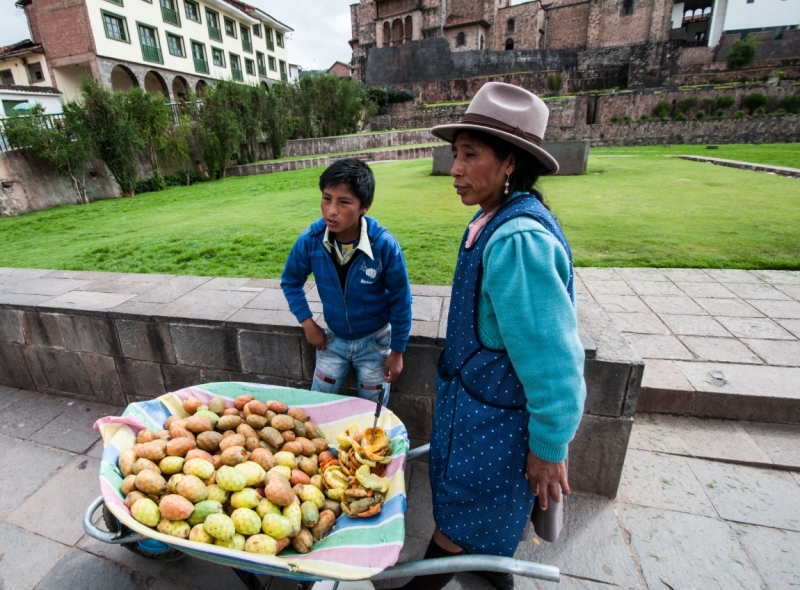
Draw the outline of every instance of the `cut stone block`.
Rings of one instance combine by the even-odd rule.
[[[800,575],[797,569],[797,565],[800,561],[800,533],[741,524],[734,524],[730,527],[737,533],[739,540],[756,570],[769,588],[791,588],[797,586],[800,582]]]
[[[716,319],[708,316],[692,315],[683,315],[663,314],[659,317],[669,328],[672,333],[676,335],[706,336],[725,337],[730,337],[731,335]]]
[[[42,295],[33,295],[9,293],[2,292],[0,295],[0,304],[4,304],[21,307],[34,307],[52,299],[52,296]]]
[[[589,278],[583,278],[584,283],[591,294],[595,297],[606,295],[631,296],[636,294],[624,280],[597,280]]]
[[[127,395],[136,395],[143,396],[149,399],[156,397],[165,393],[164,382],[159,364],[122,358],[117,358],[116,363],[117,369],[123,390]]]
[[[299,361],[301,354],[301,336],[242,330],[238,332],[238,346],[243,371],[285,377],[295,379],[303,378],[303,367]]]
[[[120,406],[126,405],[126,401],[116,368],[115,359],[111,357],[86,353],[80,353],[81,358],[89,376],[95,396],[100,401],[110,404]]]
[[[593,359],[586,359],[584,366],[584,377],[587,392],[584,407],[584,413],[615,417],[622,415],[628,389],[628,381],[631,367],[630,363]]]
[[[435,526],[433,516],[431,489],[427,463],[413,461],[406,464],[407,484],[407,497],[408,507],[406,513],[406,535],[427,542],[432,538]]]
[[[11,404],[24,395],[26,393],[22,390],[18,389],[0,385],[0,412],[7,406]]]
[[[430,440],[435,402],[435,397],[428,395],[416,395],[408,393],[400,393],[393,390],[391,393],[389,407],[406,426],[410,438]]]
[[[433,321],[438,322],[441,316],[443,299],[439,297],[433,297],[417,296],[413,297],[412,308],[412,319],[420,321]]]
[[[225,321],[225,325],[236,328],[250,328],[268,326],[290,327],[295,329],[298,332],[302,331],[296,318],[290,311],[268,310],[244,308],[235,313]]]
[[[789,285],[775,285],[779,290],[790,297],[796,300],[800,301],[800,285],[794,284]]]
[[[115,322],[117,331],[124,356],[132,359],[150,361],[168,364],[175,364],[176,360],[169,328],[167,324],[118,319]]]
[[[200,286],[210,280],[210,277],[179,276],[170,279],[166,282],[161,284],[146,292],[135,297],[132,301],[139,302],[158,303],[165,304],[170,303]]]
[[[240,370],[240,365],[237,353],[236,331],[222,327],[175,324],[171,324],[169,328],[175,352],[175,356],[178,364],[215,369],[232,370]],[[209,291],[209,293],[221,293],[219,292]]]
[[[227,381],[231,380],[228,373],[224,371],[213,369],[203,369],[180,365],[162,365],[161,367],[164,380],[164,388],[169,392],[201,384]],[[157,394],[150,397],[155,397]]]
[[[768,318],[750,318],[728,317],[720,317],[716,319],[728,329],[733,336],[740,338],[769,339],[788,340],[795,340],[794,336],[782,328],[772,320]]]
[[[638,295],[665,296],[681,296],[685,294],[675,285],[671,281],[636,280],[630,280],[629,284]]]
[[[734,293],[721,284],[712,282],[692,282],[680,281],[675,284],[681,291],[690,297],[697,298],[697,297],[708,298],[738,298]]]
[[[436,366],[442,349],[438,346],[432,346],[417,344],[409,344],[404,355],[404,367],[414,367],[413,371],[403,371],[398,379],[392,386],[392,392],[399,392],[417,394],[436,394]]]
[[[800,470],[800,426],[794,425],[751,423],[747,422],[740,425],[749,434],[758,446],[770,459],[776,465],[786,468]]]
[[[21,294],[46,295],[53,297],[58,296],[79,288],[90,283],[90,281],[70,279],[46,278],[38,278],[16,283],[8,292]]]
[[[619,276],[628,281],[657,281],[666,282],[668,280],[662,269],[642,267],[628,267],[624,268],[616,268],[615,271]]]
[[[138,294],[143,293],[159,285],[159,282],[151,282],[127,281],[110,279],[106,280],[101,279],[90,283],[77,289],[83,291],[89,291],[105,293],[126,294]]]
[[[274,289],[267,289],[253,298],[246,306],[246,308],[282,311],[291,311],[282,290]],[[310,301],[307,294],[307,300]]]
[[[611,268],[593,267],[576,267],[574,271],[584,282],[588,279],[605,280],[603,281],[612,280],[621,280],[622,278],[615,269]]]
[[[0,588],[11,590],[31,590],[37,586],[41,580],[58,562],[65,555],[69,548],[61,544],[39,536],[20,528],[4,522],[0,522],[0,553],[3,557],[0,567]]]
[[[220,290],[224,291],[237,290],[242,287],[251,280],[247,278],[223,278],[214,278],[197,287],[198,290]]]
[[[207,290],[203,291],[195,290],[184,295],[165,306],[153,315],[160,318],[174,318],[185,321],[187,319],[198,319],[214,321],[224,321],[238,311],[257,294],[253,292]]]
[[[664,359],[687,360],[693,360],[695,357],[683,344],[679,339],[674,336],[660,335],[651,335],[629,334],[628,337],[633,347],[640,356],[645,359]]]
[[[761,364],[762,360],[742,343],[734,338],[719,338],[692,336],[681,336],[681,341],[700,361],[714,361],[732,363],[744,363]]]
[[[796,301],[783,301],[761,300],[748,300],[748,303],[771,318],[780,319],[800,319],[800,302]]]
[[[744,343],[768,363],[769,365],[791,367],[800,367],[800,341],[796,340],[789,341],[777,340],[765,340],[743,339]]]
[[[658,314],[706,315],[706,312],[694,302],[691,298],[682,296],[643,295],[642,298],[651,309]]]
[[[651,312],[645,312],[643,313],[609,313],[610,316],[619,330],[626,333],[649,334],[670,334],[670,331],[660,319],[658,316]]]
[[[763,284],[763,281],[758,277],[756,273],[752,271],[733,269],[704,269],[704,272],[716,280],[722,283],[752,283]]]
[[[636,295],[627,296],[623,295],[599,295],[594,298],[609,312],[636,313],[651,313],[646,304]]]
[[[437,339],[439,330],[439,321],[422,321],[412,320],[412,325],[409,338],[419,342],[433,343]]]
[[[60,314],[59,318],[66,347],[70,350],[112,356],[122,356],[122,351],[113,320],[107,318],[77,315]]]
[[[541,147],[551,155],[559,164],[559,170],[556,176],[579,175],[584,174],[587,168],[590,146],[590,140],[573,140],[571,141],[549,141],[543,142]],[[450,154],[450,166],[452,166],[452,154]],[[449,145],[446,149],[452,149]]]
[[[727,283],[726,287],[742,299],[751,300],[790,300],[791,298],[775,288],[769,285],[762,283]]]
[[[0,342],[0,384],[11,387],[27,390],[31,390],[35,388],[35,384],[29,370],[23,355],[21,346],[16,344]]]
[[[738,299],[695,298],[695,302],[713,316],[718,317],[724,316],[731,317],[765,317],[762,313],[747,303]]]
[[[35,347],[35,351],[50,384],[50,388],[59,391],[91,397],[95,395],[90,379],[79,353],[52,348]]]
[[[122,294],[100,293],[85,291],[73,291],[49,300],[41,304],[41,307],[53,308],[61,310],[68,310],[79,309],[83,311],[104,311],[115,307],[135,297],[135,294]]]
[[[26,342],[31,345],[43,346],[61,348],[66,347],[61,326],[57,315],[48,313],[24,312],[22,319],[22,326]]]
[[[575,437],[569,446],[570,472],[570,485],[573,491],[600,494],[611,498],[616,497],[633,421],[629,418],[612,418],[589,415],[584,415]]]
[[[777,323],[787,330],[792,333],[795,337],[800,338],[800,320],[788,319],[777,319]]]
[[[800,272],[794,271],[761,270],[760,270],[751,271],[751,274],[756,276],[763,281],[770,284],[775,285],[789,284],[800,285]]]
[[[0,309],[0,342],[25,344],[25,337],[22,329],[23,313],[17,310],[12,310]]]

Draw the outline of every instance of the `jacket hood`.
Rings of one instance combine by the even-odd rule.
[[[376,221],[373,217],[363,216],[363,218],[367,223],[367,231],[371,242],[373,243],[387,230]],[[321,217],[320,219],[313,223],[310,228],[311,234],[315,236],[323,236],[327,225]]]

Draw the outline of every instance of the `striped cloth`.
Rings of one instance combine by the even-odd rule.
[[[381,513],[374,518],[356,519],[340,516],[329,536],[314,545],[314,550],[306,555],[296,554],[290,546],[279,556],[264,556],[167,536],[137,522],[124,504],[120,489],[123,478],[117,466],[119,454],[135,445],[136,433],[146,427],[158,433],[169,415],[187,416],[181,401],[191,395],[206,403],[214,396],[222,396],[231,407],[236,396],[249,394],[262,401],[275,400],[303,409],[335,445],[335,436],[355,422],[363,428],[372,426],[375,409],[374,402],[352,397],[248,383],[223,382],[186,388],[150,401],[133,403],[126,408],[121,417],[106,417],[96,421],[95,428],[100,431],[104,441],[104,450],[100,470],[100,485],[104,503],[123,525],[146,536],[168,544],[189,554],[209,561],[257,573],[304,580],[353,580],[366,579],[395,564],[399,557],[405,537],[404,515],[406,508],[404,469],[409,443],[406,428],[392,412],[384,408],[378,423],[392,439],[392,460],[387,466],[386,474],[390,481],[390,489]]]

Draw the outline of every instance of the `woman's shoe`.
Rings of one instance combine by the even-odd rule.
[[[512,574],[508,573],[502,574],[502,573],[486,571],[474,571],[473,573],[487,580],[492,586],[498,590],[514,590],[514,578]]]

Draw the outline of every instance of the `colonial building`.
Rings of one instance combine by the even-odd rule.
[[[47,60],[47,78],[70,100],[78,95],[81,76],[88,74],[115,91],[141,87],[150,92],[160,92],[169,100],[178,100],[190,87],[201,94],[204,85],[216,80],[227,79],[267,86],[278,81],[288,81],[288,58],[285,35],[293,30],[259,9],[238,0],[63,0],[56,3],[45,0],[18,0],[17,5],[25,10],[34,43],[42,47]]]

